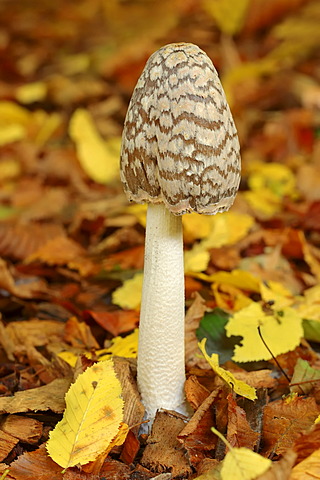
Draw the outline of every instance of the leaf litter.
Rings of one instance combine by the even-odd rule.
[[[159,476],[207,480],[234,478],[297,480],[319,476],[320,334],[320,206],[319,76],[318,65],[320,8],[317,0],[273,1],[191,1],[133,2],[86,0],[80,3],[57,1],[55,5],[8,2],[0,5],[0,237],[0,445],[0,474],[9,480],[150,479]],[[215,217],[184,215],[186,291],[186,396],[191,408],[189,420],[166,410],[159,413],[149,437],[138,435],[144,412],[135,380],[146,206],[128,205],[121,189],[118,170],[119,142],[128,99],[148,56],[161,45],[184,38],[202,47],[213,60],[221,76],[240,135],[243,162],[241,187],[232,211]],[[122,419],[118,418],[116,432],[92,427],[99,449],[60,466],[47,454],[48,439],[67,411],[65,401],[70,385],[109,362],[115,364],[111,384],[119,378],[124,406]],[[116,415],[115,400],[110,400],[110,415]],[[89,387],[95,392],[100,380],[93,379]],[[62,450],[60,436],[54,450]]]

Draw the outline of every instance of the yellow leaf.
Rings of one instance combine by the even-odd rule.
[[[271,467],[272,461],[246,448],[242,447],[243,448],[231,448],[226,455],[222,463],[221,474],[221,480],[233,480],[237,479],[246,480],[254,480],[267,471]]]
[[[95,351],[94,356],[98,358],[99,361],[104,361],[108,359],[113,356],[119,356],[127,358],[137,358],[138,342],[138,329],[135,329],[133,333],[130,334],[125,337],[117,336],[111,340],[111,346],[107,348],[102,349]],[[61,358],[74,368],[78,358],[78,355],[70,351],[63,351],[57,354]],[[93,353],[89,351],[80,352],[90,359],[93,358]]]
[[[83,169],[92,180],[102,184],[109,183],[119,178],[119,169],[120,139],[113,139],[108,142],[103,141],[103,140],[97,131],[89,112],[83,109],[78,109],[72,116],[69,127],[69,132],[70,136],[76,145],[79,161]]]
[[[43,82],[35,82],[33,83],[26,84],[17,88],[15,96],[20,103],[27,104],[43,100],[46,96],[47,92],[47,85]]]
[[[221,30],[226,33],[232,35],[240,31],[241,30],[249,2],[249,0],[202,0],[203,7],[215,20]]]
[[[212,354],[211,357],[207,354],[205,347],[206,341],[205,337],[198,345],[201,351],[205,358],[217,375],[219,375],[237,394],[249,399],[253,400],[257,398],[255,389],[244,382],[236,379],[232,373],[226,370],[219,366],[218,354]]]
[[[130,279],[125,281],[122,286],[118,288],[113,292],[112,297],[112,302],[117,305],[125,309],[139,310],[140,308],[142,291],[143,277],[143,273],[137,273]]]
[[[213,225],[214,216],[206,215],[200,215],[197,213],[192,213],[185,215],[183,215],[182,220],[183,226],[184,240],[188,243],[192,243],[198,239],[203,239],[209,236],[211,230]]]
[[[296,192],[296,179],[294,174],[289,167],[278,163],[263,163],[257,162],[252,169],[253,170],[248,179],[248,183],[250,190],[258,192],[265,188],[270,191],[278,197],[281,198],[285,196],[294,196]]]
[[[252,301],[247,295],[243,294],[241,290],[233,285],[227,284],[220,284],[214,283],[211,287],[214,294],[215,299],[217,303],[217,306],[225,310],[237,311],[249,305]],[[232,308],[229,306],[232,305]]]
[[[256,453],[244,447],[238,448],[233,448],[225,438],[216,428],[212,427],[210,430],[222,440],[229,449],[222,463],[222,467],[220,473],[221,480],[233,480],[237,479],[246,480],[251,480],[255,479],[267,471],[272,464],[271,460],[267,459]]]
[[[7,101],[0,101],[0,146],[13,142],[18,141],[25,138],[27,134],[27,126],[30,121],[31,115],[27,110],[21,107],[13,102]]]
[[[250,215],[233,212],[226,212],[223,214],[218,214],[212,217],[212,228],[207,238],[200,242],[203,247],[208,249],[211,248],[219,248],[223,246],[234,244],[246,236],[255,223],[254,218]]]
[[[310,288],[304,291],[303,297],[302,297],[297,309],[302,318],[310,320],[320,321],[320,284]]]
[[[99,360],[104,360],[111,357],[109,355],[119,356],[129,358],[137,358],[138,342],[138,333],[140,332],[136,328],[133,333],[124,337],[117,336],[111,340],[111,346],[105,349],[99,350],[96,353]]]
[[[76,355],[72,352],[68,351],[62,351],[57,354],[57,356],[63,359],[63,360],[74,368],[76,366],[77,358],[78,360],[78,355]]]
[[[290,476],[290,480],[315,480],[320,478],[320,448],[314,451],[306,458],[293,467]]]
[[[226,326],[226,333],[229,338],[232,335],[244,337],[240,345],[236,345],[234,351],[233,360],[237,362],[243,362],[263,360],[269,360],[272,356],[262,341],[259,335],[258,328],[259,326],[263,338],[274,356],[293,350],[298,346],[303,335],[302,320],[296,311],[289,307],[279,311],[273,311],[273,314],[266,314],[259,303],[252,302],[249,306],[234,314],[229,320]]]
[[[272,306],[273,309],[279,310],[291,305],[294,303],[294,298],[290,291],[284,287],[281,283],[273,281],[269,281],[267,285],[261,281],[260,286],[260,291],[262,299],[267,303],[269,302]]]
[[[318,281],[320,282],[320,262],[313,253],[313,249],[312,247],[306,240],[303,232],[299,232],[299,236],[301,240],[304,257],[304,259],[309,266],[311,271]]]
[[[185,252],[184,257],[184,268],[186,273],[193,272],[200,272],[206,270],[210,260],[210,256],[209,252],[200,245],[196,243],[191,250]]]
[[[269,218],[273,216],[281,210],[281,199],[276,195],[268,189],[264,188],[259,191],[249,191],[243,192],[243,196],[253,210],[258,213],[263,214],[264,217]]]
[[[123,417],[123,401],[121,397],[121,385],[115,374],[112,360],[108,360],[93,365],[77,378],[76,382],[72,385],[66,395],[66,408],[63,418],[50,433],[49,439],[47,443],[47,450],[51,458],[64,469],[78,464],[83,465],[96,459],[100,454],[104,452],[118,433]]]
[[[133,204],[128,206],[125,210],[125,212],[131,214],[135,216],[140,224],[144,227],[146,227],[146,218],[147,208],[147,204]]]
[[[226,284],[231,285],[238,288],[242,290],[247,290],[253,292],[260,293],[260,284],[258,279],[252,274],[248,272],[241,270],[236,269],[231,272],[227,272],[221,271],[210,275],[202,274],[203,273],[194,274],[193,276],[207,282],[211,283]]]

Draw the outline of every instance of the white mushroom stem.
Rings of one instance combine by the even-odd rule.
[[[163,408],[177,411],[181,413],[186,413],[184,399],[185,366],[184,345],[184,327],[185,312],[182,216],[175,216],[169,212],[163,204],[149,204],[147,214],[144,274],[140,320],[138,355],[138,368],[137,373],[138,385],[146,411],[146,418],[152,421],[157,410]]]

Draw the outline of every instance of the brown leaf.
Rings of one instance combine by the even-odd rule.
[[[36,279],[20,275],[18,275],[13,267],[9,268],[5,261],[0,258],[0,288],[5,290],[15,296],[19,298],[32,298],[40,293],[47,293],[47,289],[45,281],[41,279]]]
[[[26,258],[26,263],[30,263],[36,261],[40,261],[48,264],[49,265],[66,265],[71,269],[79,271],[81,275],[85,276],[90,274],[97,270],[96,266],[87,256],[85,249],[81,247],[78,243],[71,239],[64,236],[57,236],[49,241],[33,253],[33,254]]]
[[[212,456],[212,453],[216,445],[217,438],[211,430],[211,427],[215,425],[215,418],[212,406],[220,392],[220,389],[216,389],[207,397],[193,415],[191,419],[179,434],[178,437],[179,440],[187,450],[190,461],[193,466],[197,465],[201,460],[208,456]]]
[[[84,310],[83,315],[85,320],[91,318],[103,328],[111,333],[112,335],[117,336],[122,333],[128,332],[134,329],[137,325],[139,321],[139,312],[134,310],[120,310],[101,312],[102,311]]]
[[[102,265],[105,270],[111,270],[116,267],[124,270],[129,269],[142,269],[144,264],[144,246],[140,245],[129,249],[123,250],[119,252],[107,256],[107,258],[103,260]]]
[[[231,368],[230,370],[233,374],[237,380],[240,380],[257,389],[262,388],[275,388],[277,385],[277,380],[271,376],[271,370],[259,370],[247,372],[248,371],[235,371]]]
[[[188,402],[194,410],[197,410],[204,401],[210,394],[210,391],[200,384],[200,383],[195,375],[190,375],[187,379],[185,383],[185,388],[186,398]]]
[[[192,472],[184,451],[177,439],[185,424],[184,417],[174,412],[162,410],[157,412],[152,428],[151,434],[149,435],[145,449],[141,460],[141,464],[152,470],[159,473],[168,471],[172,472],[173,476],[178,475],[186,476]]]
[[[0,428],[4,432],[11,435],[21,441],[25,443],[32,444],[37,444],[41,437],[43,432],[43,423],[35,419],[23,416],[13,415],[9,415],[2,423]]]
[[[50,240],[58,236],[60,237],[64,235],[63,227],[55,224],[42,224],[32,223],[24,224],[0,223],[0,255],[22,260],[36,251]]]
[[[313,450],[312,454],[299,463],[293,468],[290,476],[290,480],[312,480],[316,479],[320,477],[320,449],[318,449],[314,451]]]
[[[69,388],[71,383],[71,379],[56,379],[47,385],[23,391],[16,392],[13,397],[4,397],[0,398],[0,413],[18,413],[51,410],[56,413],[62,413],[65,408],[65,394]]]
[[[288,450],[284,455],[278,462],[273,462],[272,466],[262,475],[256,478],[255,480],[291,480],[291,474],[292,468],[294,464],[296,456],[292,450]]]
[[[242,408],[238,406],[232,394],[228,394],[228,420],[227,439],[232,447],[236,447],[238,448],[245,447],[253,451],[257,443],[259,438],[259,433],[255,432],[250,426],[248,422],[246,416],[246,412]]]
[[[295,441],[302,432],[310,428],[319,414],[319,408],[316,404],[315,400],[311,397],[307,398],[299,397],[288,398],[275,401],[266,406],[264,410],[263,430],[264,454],[268,456],[273,452],[279,455],[284,453],[294,445]]]
[[[76,317],[71,317],[66,323],[64,329],[63,340],[70,344],[73,347],[77,348],[88,349],[95,348],[95,349],[99,348],[99,345],[93,336],[91,332],[90,328],[87,324],[83,322],[79,322]]]
[[[307,432],[300,434],[296,439],[293,447],[295,452],[297,453],[297,463],[299,463],[310,455],[311,455],[313,451],[320,448],[320,424],[316,424],[312,429]]]
[[[121,460],[128,465],[132,464],[140,448],[140,443],[136,436],[132,431],[133,430],[129,430],[124,443],[123,446],[120,457]]]
[[[259,29],[265,28],[276,23],[280,18],[286,14],[296,10],[300,6],[307,2],[309,0],[269,0],[267,4],[262,0],[252,0],[250,3],[250,7],[247,12],[247,16],[243,30],[247,34],[252,33]]]
[[[199,326],[200,320],[203,318],[204,314],[207,310],[207,308],[204,300],[199,293],[195,292],[194,295],[194,300],[188,310],[186,314],[185,323],[185,353],[186,363],[187,367],[191,367],[200,364],[207,365],[206,361],[197,357],[200,353],[198,345],[198,340],[196,336],[196,330]]]
[[[27,321],[18,321],[9,323],[6,328],[0,320],[0,341],[9,359],[14,360],[16,354],[22,351],[27,352],[28,347],[37,346],[37,347],[46,345],[51,342],[57,342],[61,341],[64,328],[64,324],[60,322],[52,320],[45,320],[31,319]]]
[[[64,477],[60,466],[55,463],[48,455],[44,445],[32,452],[26,452],[10,465],[10,474],[17,480],[63,480]]]
[[[124,413],[123,420],[130,428],[132,425],[132,431],[138,435],[140,424],[143,420],[145,409],[140,399],[140,395],[137,388],[136,382],[130,368],[130,365],[128,361],[121,358],[114,358],[114,368],[122,387],[122,397],[124,401]]]
[[[19,441],[20,440],[11,435],[0,430],[0,461],[4,460],[9,454],[14,447]]]

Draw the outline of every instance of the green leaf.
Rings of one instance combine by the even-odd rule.
[[[303,322],[304,338],[309,341],[312,341],[320,343],[320,322],[315,320],[304,319]]]
[[[205,314],[201,321],[196,333],[198,339],[200,342],[203,338],[207,338],[206,348],[209,355],[213,353],[218,353],[222,364],[231,359],[236,344],[239,343],[242,337],[237,337],[227,338],[225,331],[225,326],[229,320],[230,316],[227,312],[219,308],[215,308],[212,312]]]

